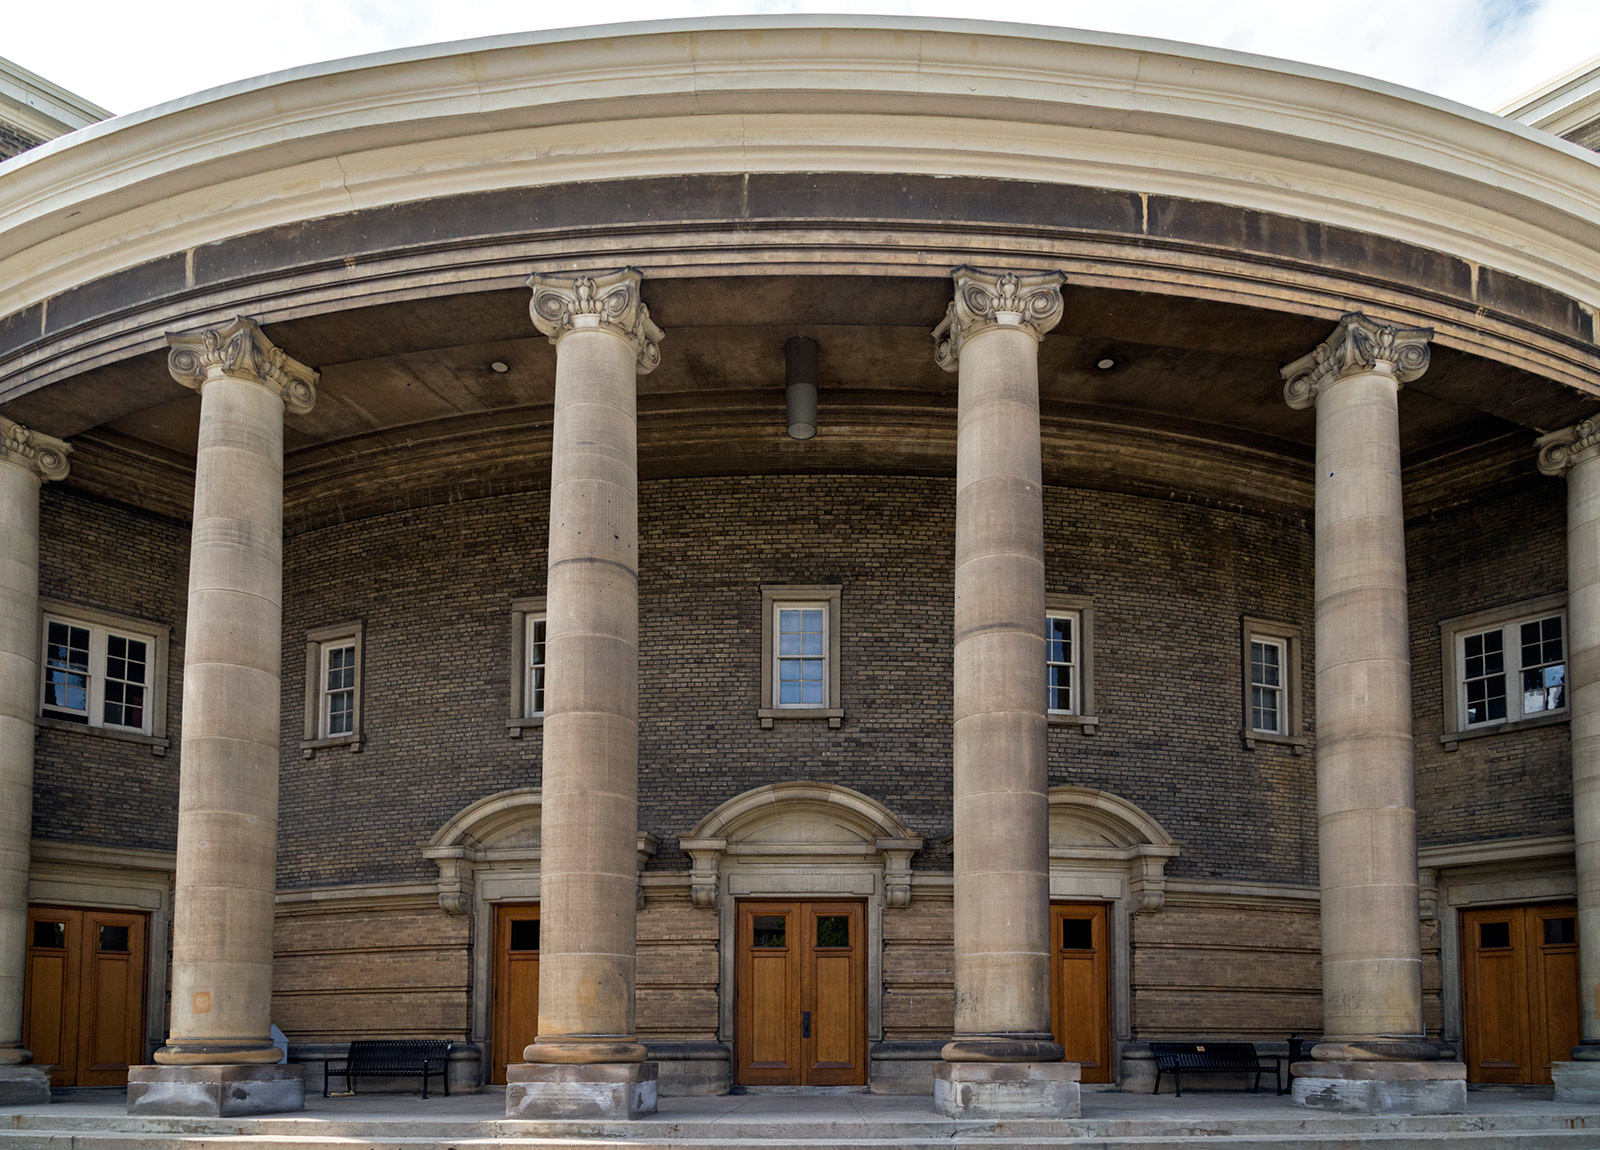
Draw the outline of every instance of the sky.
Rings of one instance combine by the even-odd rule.
[[[5,0],[0,27],[0,55],[113,112],[128,112],[228,82],[310,63],[406,46],[592,23],[760,13],[842,13],[971,18],[1003,11],[1005,20],[1166,38],[1309,62],[1384,79],[1492,111],[1600,54],[1600,0],[1128,0],[1012,0],[1001,9],[950,0],[852,2],[676,0],[613,0],[594,6],[508,0],[261,0],[236,4],[210,0],[77,0],[64,9],[36,0]]]

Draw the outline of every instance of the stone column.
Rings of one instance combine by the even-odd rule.
[[[1539,438],[1539,468],[1546,475],[1567,477],[1568,628],[1567,685],[1572,758],[1582,1040],[1571,1053],[1572,1061],[1551,1064],[1557,1101],[1600,1102],[1600,927],[1600,421],[1591,419]]]
[[[621,270],[576,277],[531,276],[533,322],[557,347],[546,601],[547,689],[543,734],[540,993],[537,1039],[524,1050],[525,1064],[508,1068],[507,1115],[527,1117],[632,1117],[656,1109],[656,1068],[635,1038],[635,938],[637,903],[637,748],[638,670],[636,376],[657,366],[661,335],[641,299],[639,272]]]
[[[35,725],[40,689],[40,651],[38,590],[40,494],[41,482],[67,476],[69,446],[0,416],[0,1106],[50,1102],[48,1071],[29,1065],[33,1056],[21,1043],[25,969]]]
[[[953,775],[954,829],[955,1033],[935,1071],[935,1106],[950,1117],[1079,1114],[1079,1066],[1067,1062],[1051,1035],[1045,610],[1042,483],[1037,361],[1039,342],[1062,316],[1061,274],[991,273],[965,267],[955,271],[955,299],[935,334],[937,363],[959,376],[956,496]]]
[[[1297,1065],[1294,1098],[1303,1105],[1358,1111],[1455,1112],[1465,1106],[1464,1065],[1438,1062],[1438,1048],[1426,1042],[1422,1019],[1420,938],[1411,724],[1410,654],[1397,397],[1401,385],[1421,376],[1428,364],[1431,330],[1386,326],[1357,313],[1346,314],[1328,340],[1284,369],[1286,401],[1295,409],[1316,408],[1315,605],[1318,811],[1324,1017],[1323,1037],[1310,1062]]]
[[[172,377],[201,393],[186,628],[170,1022],[168,1041],[154,1056],[157,1065],[130,1069],[129,1113],[231,1115],[301,1109],[304,1091],[298,1066],[280,1066],[270,1035],[280,727],[283,424],[285,408],[298,414],[312,409],[317,375],[271,344],[253,321],[241,317],[219,327],[169,336]]]

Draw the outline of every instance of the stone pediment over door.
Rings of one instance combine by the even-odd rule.
[[[1054,899],[1084,898],[1114,901],[1129,900],[1130,911],[1156,911],[1165,899],[1165,863],[1180,854],[1180,846],[1155,819],[1136,805],[1109,792],[1074,786],[1057,786],[1049,791],[1049,834],[1051,894]]]
[[[768,865],[790,867],[867,866],[882,867],[884,901],[893,908],[910,904],[910,859],[924,841],[879,802],[857,791],[835,785],[799,781],[774,784],[747,791],[720,805],[678,841],[692,859],[691,896],[696,906],[711,907],[717,904],[719,877],[730,868]]]

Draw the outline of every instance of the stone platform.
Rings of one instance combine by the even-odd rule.
[[[307,1100],[305,1110],[295,1115],[226,1119],[128,1117],[122,1091],[58,1092],[55,1104],[0,1108],[0,1150],[238,1150],[242,1137],[266,1146],[318,1150],[510,1150],[539,1147],[557,1150],[723,1150],[768,1147],[778,1150],[928,1150],[958,1146],[1019,1150],[1089,1147],[1099,1150],[1164,1150],[1225,1146],[1230,1150],[1331,1150],[1369,1143],[1384,1150],[1452,1150],[1456,1147],[1570,1150],[1600,1146],[1600,1105],[1555,1104],[1548,1088],[1492,1088],[1471,1091],[1466,1114],[1417,1117],[1367,1117],[1306,1112],[1284,1097],[1194,1089],[1179,1099],[1087,1087],[1082,1092],[1082,1117],[1071,1119],[952,1120],[935,1114],[931,1097],[777,1093],[662,1099],[657,1115],[632,1121],[529,1121],[504,1118],[505,1095],[497,1089],[446,1098],[387,1095]]]

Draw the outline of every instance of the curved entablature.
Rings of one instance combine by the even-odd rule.
[[[691,832],[678,836],[681,848],[692,857],[691,896],[696,906],[715,906],[719,872],[726,861],[829,864],[866,861],[883,865],[885,896],[890,906],[908,906],[911,892],[909,860],[925,841],[879,802],[860,792],[834,784],[794,781],[760,786],[726,801],[701,820]]]
[[[1600,300],[1600,183],[1592,156],[1518,125],[1390,85],[1312,67],[1152,41],[995,24],[785,16],[544,33],[394,53],[298,70],[120,118],[6,165],[0,215],[0,399],[157,347],[162,332],[245,310],[269,323],[365,304],[507,287],[544,268],[635,263],[651,278],[772,273],[920,275],[934,262],[1064,269],[1074,283],[1209,298],[1334,318],[1357,304],[1394,322],[1436,326],[1440,343],[1594,389],[1594,307]],[[918,184],[886,217],[872,178]],[[820,174],[855,198],[796,198],[799,184]],[[1308,232],[1290,256],[1271,237]],[[1370,258],[1373,239],[1402,250]]]

